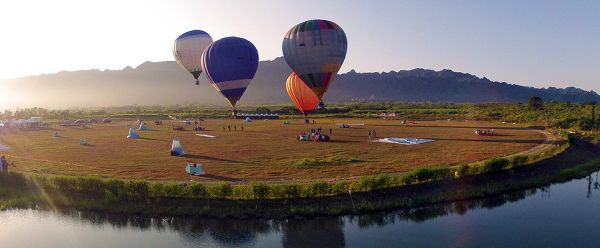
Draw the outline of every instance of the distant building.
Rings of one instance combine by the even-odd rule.
[[[272,120],[275,119],[279,119],[279,115],[277,114],[270,114],[272,113],[266,114],[255,114],[243,113],[239,113],[235,115],[236,120],[237,119],[242,119],[246,120],[248,118],[255,120],[258,119],[268,119]]]

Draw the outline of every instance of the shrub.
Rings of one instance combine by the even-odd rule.
[[[295,184],[284,184],[282,185],[277,185],[273,187],[273,194],[275,198],[285,199],[286,198],[295,198],[300,196],[300,186]]]
[[[329,189],[329,185],[325,182],[313,182],[315,183],[308,184],[305,186],[305,190],[303,191],[303,195],[307,197],[312,197],[323,196],[327,194],[328,194]]]
[[[428,168],[428,169],[430,172],[430,180],[444,180],[452,178],[451,169],[449,166],[440,166],[436,167]]]
[[[251,185],[252,191],[254,198],[258,199],[262,199],[267,197],[269,195],[270,189],[269,185],[268,185],[264,183],[252,183]]]
[[[455,177],[461,177],[468,174],[470,169],[470,166],[467,164],[463,164],[456,166],[454,169],[454,173],[453,173]]]
[[[485,162],[482,168],[484,173],[485,172],[492,172],[499,171],[503,169],[507,168],[510,166],[510,162],[508,159],[504,158],[494,158]]]
[[[209,188],[210,190],[211,195],[216,198],[226,198],[231,195],[232,191],[232,187],[230,183],[229,183],[224,182],[220,183],[213,185]]]
[[[127,192],[128,192],[130,196],[137,197],[144,197],[148,196],[149,190],[149,185],[147,181],[139,180],[133,180],[135,181],[130,181],[126,184]]]
[[[121,180],[115,178],[111,178],[105,181],[105,183],[106,191],[116,196],[123,195],[127,192],[125,187],[125,183]]]
[[[388,175],[383,174],[381,175],[373,176],[361,177],[358,182],[358,184],[359,190],[366,191],[367,191],[384,188],[388,185],[392,178]]]
[[[187,194],[186,189],[188,188],[184,185],[179,183],[175,183],[174,182],[170,183],[164,184],[163,188],[163,192],[165,197],[175,197],[173,198],[181,197],[185,197]]]
[[[347,193],[349,188],[349,186],[348,182],[344,181],[338,181],[331,185],[330,184],[329,191],[332,194],[340,194]]]
[[[189,186],[190,190],[191,191],[189,191],[192,198],[203,198],[207,196],[208,194],[207,190],[205,185],[195,182]]]
[[[88,177],[77,177],[76,180],[78,190],[83,192],[104,193],[106,187],[105,183],[101,178],[97,177],[90,176]]]
[[[162,183],[158,183],[158,182],[156,183],[152,183],[150,184],[149,195],[153,197],[161,197],[165,196],[164,189],[164,184]]]
[[[511,160],[512,167],[518,167],[527,165],[528,160],[529,162],[529,157],[527,156],[521,155],[517,155],[519,156],[514,156]]]
[[[56,189],[64,191],[72,191],[72,192],[77,190],[77,181],[70,177],[62,176],[59,176],[52,178],[52,181],[56,188]]]

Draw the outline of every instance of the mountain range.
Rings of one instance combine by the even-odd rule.
[[[195,86],[192,77],[171,60],[164,62],[146,62],[134,68],[128,66],[120,70],[88,70],[64,72],[19,78],[5,81],[4,85],[22,97],[22,104],[28,106],[57,107],[83,107],[124,105],[175,104],[195,103],[209,105],[226,105],[225,99],[210,86],[205,76],[201,75],[200,86]],[[339,75],[325,96],[325,102],[355,101],[450,102],[476,102],[526,102],[530,96],[538,96],[547,101],[568,101],[575,102],[600,101],[600,96],[595,92],[572,87],[562,88],[536,88],[501,82],[497,82],[469,74],[447,70],[438,71],[423,69],[413,69],[378,73],[358,73],[353,70]],[[285,81],[291,70],[282,57],[269,61],[261,61],[255,77],[238,105],[288,103],[290,102],[285,90]]]

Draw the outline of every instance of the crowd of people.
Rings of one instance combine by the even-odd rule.
[[[310,140],[317,142],[326,142],[330,140],[330,136],[328,136],[331,135],[333,130],[330,127],[329,132],[329,134],[330,135],[324,134],[322,128],[318,127],[320,128],[311,128],[309,132],[304,132],[300,133],[297,137],[298,140],[303,141],[312,141]]]
[[[488,130],[480,129],[476,129],[475,132],[477,135],[486,136],[495,136],[496,134],[495,130],[494,129]]]

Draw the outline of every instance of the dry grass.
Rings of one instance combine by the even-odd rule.
[[[0,143],[9,146],[10,150],[1,152],[17,165],[16,170],[30,172],[67,175],[96,175],[126,179],[228,181],[284,181],[343,178],[375,174],[404,172],[416,167],[453,163],[477,161],[496,156],[507,155],[532,148],[544,141],[544,134],[516,125],[475,122],[422,121],[415,125],[402,125],[399,121],[368,119],[319,119],[316,124],[305,125],[302,120],[292,120],[292,125],[284,125],[282,120],[244,123],[240,120],[207,120],[201,124],[209,130],[201,132],[191,131],[191,126],[186,127],[189,131],[171,131],[171,122],[165,121],[163,126],[149,125],[154,131],[139,131],[143,139],[130,140],[125,138],[129,128],[137,126],[134,121],[94,125],[86,129],[55,126],[49,129],[8,132],[0,134]],[[371,129],[375,129],[379,137],[406,137],[435,139],[435,142],[412,146],[369,142],[367,133]],[[304,142],[296,141],[295,136],[301,131],[312,127],[322,127],[325,132],[333,128],[332,141],[327,143]],[[186,162],[198,162],[204,164],[208,176],[200,178],[188,176],[183,169]],[[189,157],[171,157],[169,151],[173,137],[180,139]],[[501,135],[494,137],[476,136],[473,131],[476,127],[483,128],[495,127]],[[336,123],[365,123],[365,126],[354,126],[348,129],[337,128]],[[222,132],[222,126],[237,125],[238,131]],[[317,160],[319,165],[301,166],[307,159]],[[90,146],[78,145],[80,137],[89,140]],[[214,138],[198,137],[196,132],[218,136]],[[52,138],[53,131],[60,131],[61,138]],[[240,125],[244,125],[244,132],[240,131]]]

